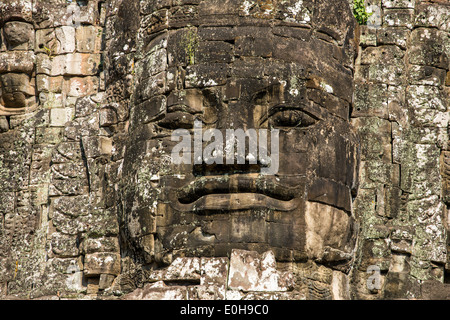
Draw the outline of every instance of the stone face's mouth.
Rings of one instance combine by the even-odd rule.
[[[181,203],[185,204],[192,203],[204,196],[215,194],[227,194],[250,193],[260,194],[282,201],[289,201],[293,199],[295,195],[295,190],[284,187],[277,183],[272,179],[263,178],[261,179],[249,176],[232,175],[229,176],[201,178],[196,180],[192,183],[178,190],[178,198]]]
[[[299,194],[299,187],[288,187],[279,183],[275,177],[261,176],[258,174],[247,174],[243,175],[237,174],[235,175],[211,176],[198,178],[190,184],[169,193],[169,196],[174,204],[175,208],[182,211],[235,210],[243,210],[255,208],[267,208],[276,210],[287,211],[294,210],[297,206],[296,198]]]

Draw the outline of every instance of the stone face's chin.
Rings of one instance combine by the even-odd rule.
[[[316,202],[307,201],[305,207],[306,239],[305,251],[310,259],[324,263],[329,262],[345,262],[351,260],[356,236],[354,231],[353,218],[344,211],[328,205]]]

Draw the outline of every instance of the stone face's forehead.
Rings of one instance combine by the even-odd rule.
[[[242,27],[231,28],[234,35],[227,41],[213,40],[209,37],[204,38],[204,28],[200,27],[189,31],[185,29],[169,32],[166,36],[167,49],[157,49],[138,63],[137,76],[142,79],[142,89],[138,93],[144,92],[149,74],[153,74],[157,77],[161,76],[162,67],[169,68],[169,73],[175,73],[176,68],[183,67],[183,74],[178,74],[187,90],[220,87],[217,91],[222,92],[222,99],[226,101],[235,100],[248,101],[257,92],[277,84],[283,87],[282,97],[285,102],[293,104],[304,104],[307,100],[311,100],[341,118],[348,119],[350,104],[352,100],[353,84],[353,73],[348,63],[350,56],[342,56],[343,48],[310,36],[308,40],[277,36],[270,27],[248,36]],[[197,39],[196,47],[191,52],[184,40],[191,31]],[[305,30],[310,34],[310,30]]]
[[[189,27],[199,28],[199,37],[204,40],[225,41],[233,41],[243,37],[254,37],[257,41],[253,44],[253,49],[265,50],[269,40],[281,40],[276,38],[264,38],[271,29],[274,35],[290,39],[308,40],[311,36],[332,44],[343,47],[344,51],[353,50],[348,46],[353,46],[355,29],[356,25],[348,4],[346,0],[331,1],[319,0],[276,0],[272,1],[250,0],[229,0],[225,1],[213,0],[184,1],[170,0],[168,1],[141,1],[141,11],[143,15],[141,26],[144,30],[142,37],[145,42],[164,31],[181,29]],[[350,52],[342,52],[341,55],[348,55]],[[209,48],[214,51],[218,48]]]
[[[276,20],[287,25],[298,26],[310,26],[327,34],[340,43],[344,41],[350,25],[353,26],[354,20],[346,0],[329,1],[325,0],[194,0],[162,0],[158,1],[150,0],[141,2],[141,13],[146,14],[153,14],[156,21],[160,19],[160,24],[166,23],[172,27],[180,28],[189,25],[226,25],[247,24],[258,19],[260,25],[269,25],[271,21]]]
[[[354,39],[355,25],[347,1],[250,1],[233,0],[223,1],[141,1],[142,19],[140,33],[143,40],[137,52],[136,73],[139,83],[136,91],[138,98],[147,99],[149,95],[165,94],[175,89],[199,89],[225,86],[223,98],[245,100],[257,91],[276,83],[281,83],[285,86],[284,98],[291,103],[305,103],[301,99],[310,100],[343,119],[348,119],[353,89]]]

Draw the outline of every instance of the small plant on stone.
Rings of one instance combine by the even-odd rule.
[[[183,38],[182,44],[185,50],[186,55],[186,59],[189,66],[195,64],[195,57],[198,47],[198,37],[197,32],[195,28],[189,27],[186,34],[184,40]]]
[[[360,25],[366,25],[368,20],[373,13],[370,13],[366,11],[365,2],[365,0],[353,0],[353,13],[357,21]]]

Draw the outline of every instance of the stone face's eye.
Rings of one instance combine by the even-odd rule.
[[[270,122],[272,126],[277,127],[290,127],[305,128],[314,125],[317,121],[317,120],[302,110],[294,109],[277,108],[270,116]]]

